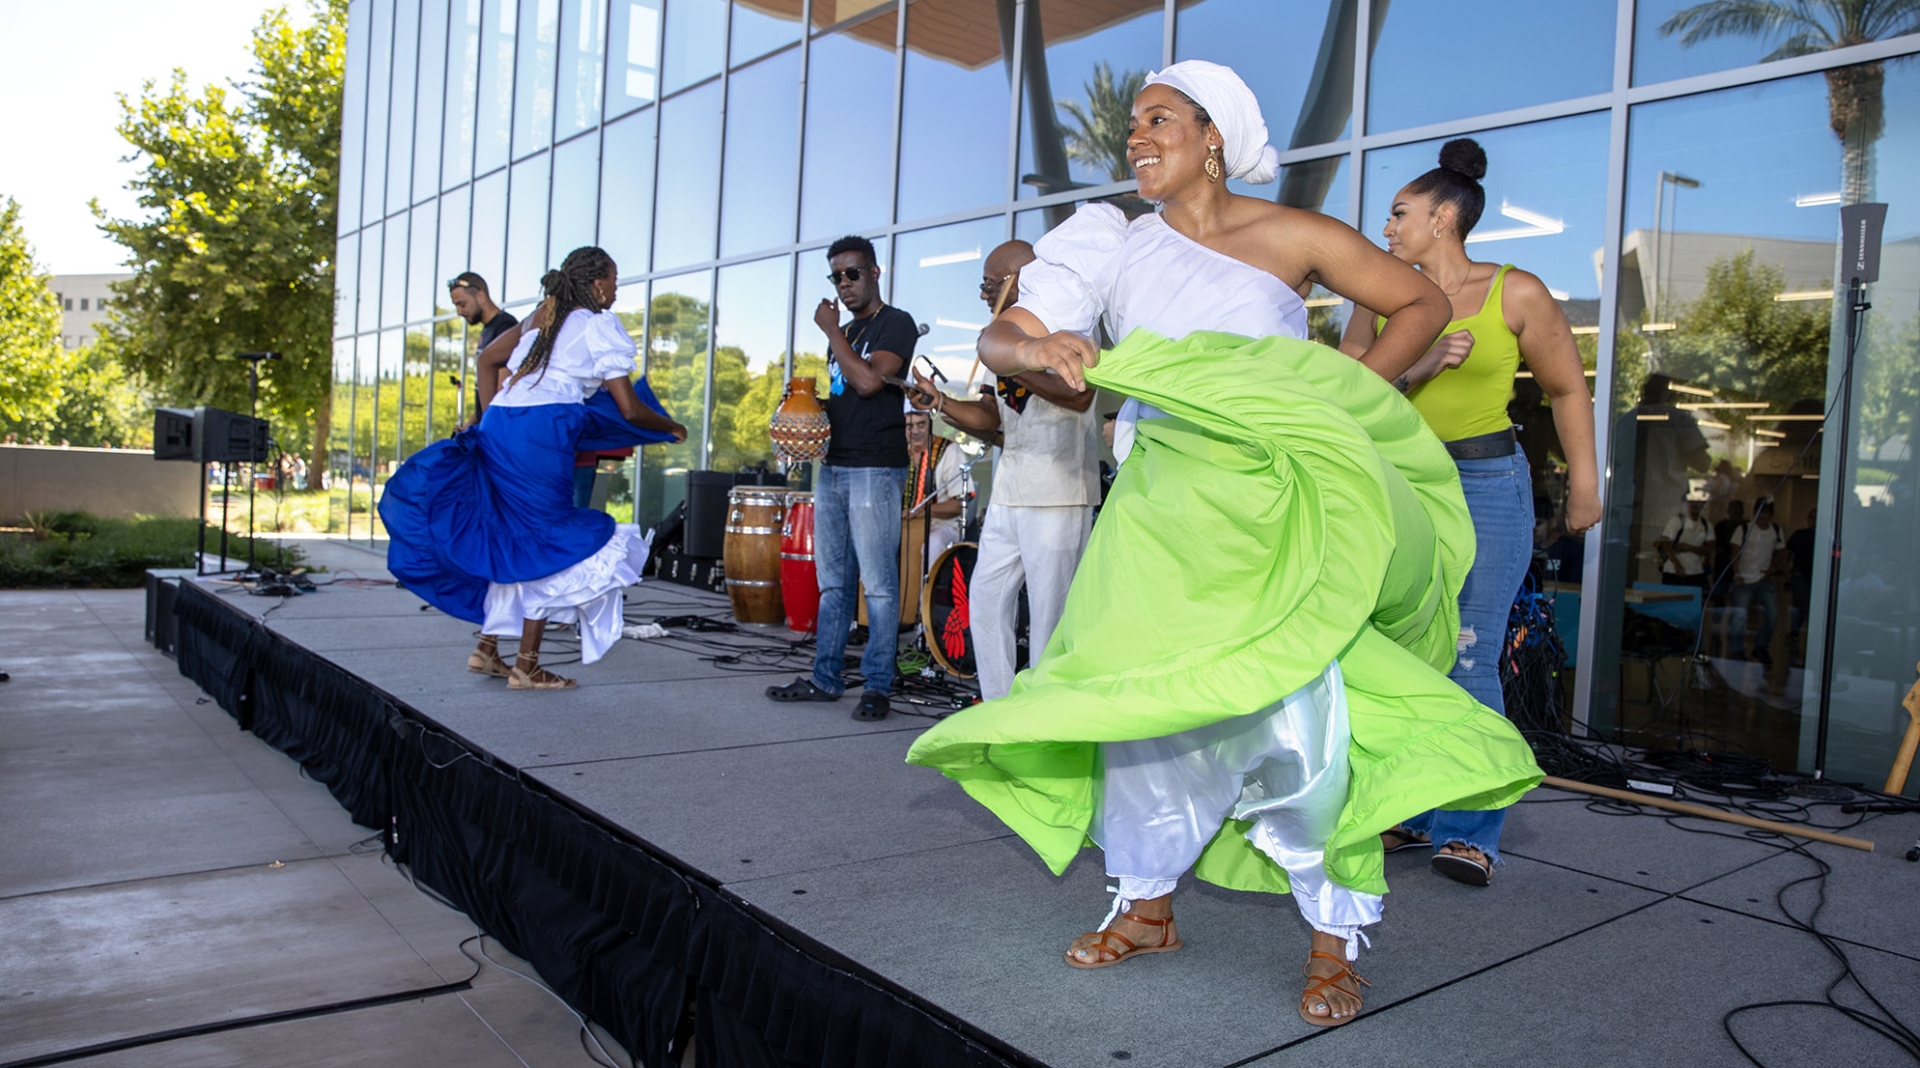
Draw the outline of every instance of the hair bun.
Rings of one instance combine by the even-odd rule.
[[[566,284],[566,277],[560,270],[549,270],[542,276],[540,284],[542,291],[549,295],[557,297]]]
[[[1487,157],[1481,146],[1471,138],[1458,138],[1445,143],[1440,150],[1438,160],[1440,167],[1477,181],[1483,178],[1487,171]]]

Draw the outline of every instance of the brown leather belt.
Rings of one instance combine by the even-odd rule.
[[[1516,439],[1512,429],[1508,428],[1496,432],[1445,442],[1445,447],[1455,461],[1504,457],[1514,454],[1517,448]]]

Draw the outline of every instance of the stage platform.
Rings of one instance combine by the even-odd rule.
[[[928,719],[851,720],[852,704],[774,705],[761,692],[802,670],[805,654],[717,663],[704,638],[624,642],[563,693],[520,693],[464,669],[474,630],[393,587],[340,584],[285,601],[189,578],[178,601],[181,669],[253,731],[305,764],[428,885],[454,900],[656,1068],[687,1002],[696,1007],[698,1063],[715,1066],[1024,1064],[1061,1066],[1748,1064],[1722,1031],[1721,1015],[1744,1003],[1820,996],[1837,966],[1812,936],[1783,922],[1774,893],[1815,864],[1725,825],[1595,811],[1582,796],[1541,789],[1510,816],[1505,866],[1488,889],[1472,889],[1433,875],[1423,852],[1388,857],[1391,896],[1359,969],[1372,981],[1363,1018],[1338,1030],[1310,1027],[1295,1014],[1308,931],[1288,900],[1185,883],[1175,904],[1186,949],[1092,972],[1062,963],[1066,942],[1100,921],[1110,903],[1098,854],[1089,850],[1059,879],[996,820],[940,775],[902,760]],[[1920,831],[1920,815],[1873,817],[1850,833],[1877,841],[1876,853],[1812,846],[1833,869],[1820,922],[1891,1011],[1920,1022],[1920,866],[1901,859]],[[1734,1026],[1765,1063],[1905,1064],[1896,1048],[1823,1009],[1781,1009],[1744,1015]],[[629,618],[725,614],[725,598],[652,581],[630,592]],[[789,637],[783,629],[734,640],[758,648]],[[1803,916],[1813,904],[1805,886],[1786,899]]]

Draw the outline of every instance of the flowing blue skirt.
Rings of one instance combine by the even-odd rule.
[[[386,483],[378,507],[390,539],[388,568],[404,587],[451,616],[478,624],[485,622],[488,587],[536,581],[553,576],[596,555],[615,534],[615,520],[604,512],[572,506],[575,452],[653,444],[671,440],[667,434],[635,427],[623,419],[604,389],[584,404],[556,404],[525,407],[489,406],[479,424],[414,453]],[[663,412],[643,380],[633,383],[643,403]]]

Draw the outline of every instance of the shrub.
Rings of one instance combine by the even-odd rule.
[[[193,567],[197,545],[196,519],[142,517],[131,520],[104,519],[84,513],[72,512],[31,517],[28,533],[0,535],[0,588],[130,588],[142,586],[146,569]],[[254,543],[257,563],[285,571],[301,559],[298,551],[262,540]],[[228,536],[228,557],[245,558],[248,548],[247,538]],[[209,549],[218,552],[220,531],[209,527],[207,534]]]

